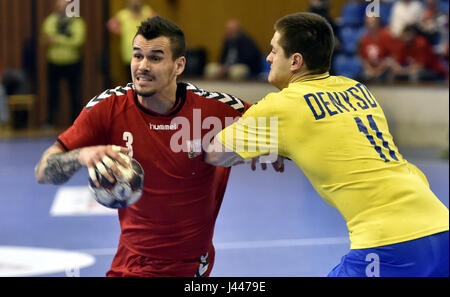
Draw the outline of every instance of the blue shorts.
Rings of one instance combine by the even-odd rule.
[[[334,268],[328,275],[330,277],[398,277],[449,277],[449,231],[447,231],[409,241],[379,247],[364,249],[351,249],[349,253],[342,258],[341,263]]]

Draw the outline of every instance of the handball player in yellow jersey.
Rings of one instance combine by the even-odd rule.
[[[292,160],[306,175],[315,189],[329,204],[337,209],[346,221],[351,243],[350,250],[328,276],[449,276],[449,210],[431,191],[425,175],[413,165],[403,158],[393,141],[386,119],[380,105],[365,85],[349,78],[329,75],[334,38],[330,24],[323,18],[313,13],[298,13],[282,17],[275,25],[275,32],[271,42],[272,50],[266,59],[272,66],[267,80],[281,91],[277,93],[270,93],[247,111],[241,119],[218,134],[207,150],[206,162],[220,166],[232,166],[245,160],[265,155],[278,155]]]

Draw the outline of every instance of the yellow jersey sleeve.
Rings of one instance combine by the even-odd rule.
[[[238,154],[245,159],[250,159],[262,155],[279,154],[279,135],[278,116],[274,109],[274,103],[277,99],[276,94],[269,94],[256,104],[249,108],[247,112],[236,122],[226,128],[215,137],[225,148]]]

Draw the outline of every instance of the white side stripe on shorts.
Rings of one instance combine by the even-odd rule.
[[[195,275],[195,277],[201,277],[205,274],[208,269],[209,265],[209,261],[208,254],[207,252],[206,254],[200,257],[200,263],[199,268]]]

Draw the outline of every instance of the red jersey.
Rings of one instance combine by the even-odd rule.
[[[373,66],[379,65],[382,61],[390,56],[390,50],[389,45],[392,44],[392,38],[390,34],[386,28],[381,28],[376,36],[367,32],[362,38],[360,42],[359,49],[359,55],[365,60]]]
[[[190,84],[178,83],[175,106],[164,115],[157,114],[141,105],[138,100],[132,84],[112,90],[108,90],[90,101],[70,128],[60,135],[57,141],[62,149],[66,151],[88,146],[112,144],[131,148],[133,157],[142,165],[145,173],[145,184],[143,196],[136,204],[118,211],[121,228],[120,240],[128,249],[137,254],[149,257],[178,260],[196,258],[206,253],[211,245],[215,223],[224,194],[231,168],[216,167],[203,162],[202,142],[207,143],[221,130],[242,115],[250,105],[235,97],[221,93],[203,91]]]
[[[407,44],[406,42],[402,42],[401,44],[393,54],[397,62],[402,65],[407,65],[413,62],[417,63],[423,67],[427,69],[443,75],[447,75],[447,71],[443,64],[439,59],[438,55],[434,52],[432,46],[426,39],[426,38],[420,35],[418,35],[411,44]]]

